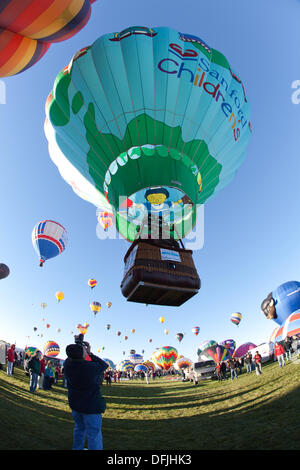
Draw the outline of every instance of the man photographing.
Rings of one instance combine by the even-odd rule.
[[[68,345],[66,349],[67,358],[64,363],[64,372],[67,383],[69,404],[75,423],[73,434],[73,450],[84,450],[85,438],[87,438],[89,450],[103,450],[102,431],[102,415],[105,411],[106,405],[105,401],[101,394],[100,387],[101,379],[104,371],[108,368],[108,364],[104,361],[91,353],[89,343],[85,342]]]

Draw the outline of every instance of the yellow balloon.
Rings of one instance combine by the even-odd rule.
[[[159,320],[162,324],[163,323],[165,322],[165,318],[164,317],[160,317]]]
[[[56,297],[58,301],[61,301],[64,297],[64,293],[59,291],[56,293]]]

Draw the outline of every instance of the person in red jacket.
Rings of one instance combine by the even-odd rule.
[[[13,367],[15,360],[15,346],[13,343],[8,350],[7,353],[7,375],[10,376],[12,375],[13,371]]]
[[[275,344],[274,355],[276,360],[277,358],[279,365],[279,367],[283,367],[285,366],[285,362],[284,357],[285,351],[281,343],[276,342]]]
[[[258,375],[262,374],[262,358],[258,351],[256,351],[256,353],[253,359],[254,359],[256,371],[257,376]]]

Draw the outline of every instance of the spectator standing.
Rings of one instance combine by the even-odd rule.
[[[232,359],[229,359],[228,364],[230,370],[231,380],[233,380],[233,378],[238,379],[237,374],[237,367],[236,360],[234,358],[230,358]]]
[[[284,356],[285,352],[284,348],[281,343],[276,342],[275,344],[274,355],[276,360],[277,358],[278,364],[279,362],[279,367],[284,367],[285,365]]]
[[[223,379],[226,380],[227,380],[227,373],[226,375],[227,369],[226,364],[227,363],[223,362],[221,364],[221,374]]]
[[[288,335],[284,341],[284,345],[283,346],[284,348],[286,361],[291,360],[292,360],[292,340]]]
[[[40,363],[40,374],[39,376],[37,385],[37,389],[41,389],[43,388],[44,374],[45,374],[46,362],[44,358],[41,358]]]
[[[253,359],[254,359],[255,367],[256,371],[256,375],[261,375],[262,373],[262,358],[258,351],[256,351],[256,353]]]
[[[43,384],[43,389],[46,390],[50,390],[52,386],[52,381],[53,371],[51,365],[51,361],[48,361],[45,368]]]
[[[30,376],[30,392],[33,393],[36,391],[41,366],[40,365],[39,353],[37,350],[36,352],[30,360],[29,359],[28,365]]]
[[[217,363],[215,368],[215,372],[217,376],[219,382],[220,381],[222,380],[221,365],[220,363]]]
[[[13,372],[13,368],[15,360],[15,345],[13,344],[12,343],[7,351],[7,374],[8,376],[12,376]]]
[[[246,365],[246,372],[247,374],[252,372],[252,357],[251,353],[248,352],[245,357],[244,361]]]

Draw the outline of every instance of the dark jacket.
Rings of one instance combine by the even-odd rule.
[[[67,381],[68,395],[68,399],[70,408],[78,412],[89,414],[97,414],[105,412],[106,405],[105,401],[101,394],[100,388],[100,384],[102,380],[103,372],[108,368],[108,364],[98,357],[92,354],[89,354],[91,361],[87,361],[83,359],[78,360],[67,358],[64,364],[64,374]]]
[[[41,366],[40,365],[40,360],[35,357],[32,357],[28,362],[28,369],[37,374],[40,374],[40,370]]]

